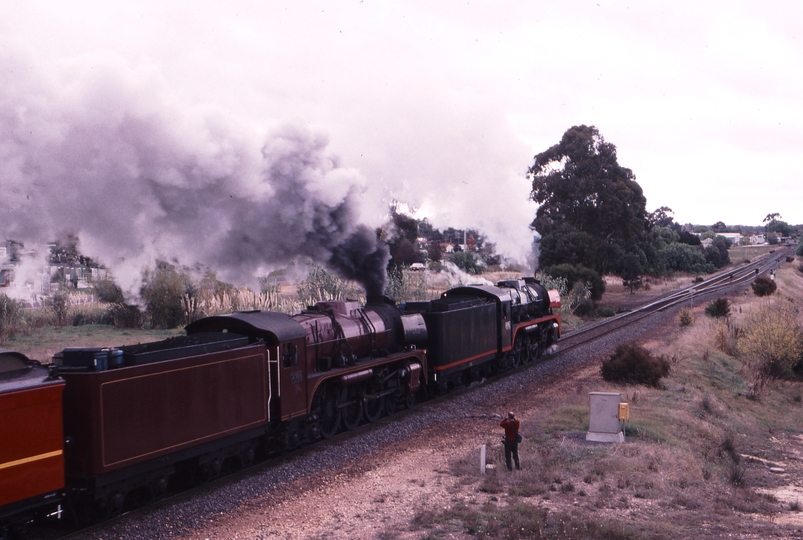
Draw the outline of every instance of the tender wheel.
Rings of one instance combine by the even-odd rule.
[[[342,421],[345,428],[349,430],[352,430],[359,426],[362,418],[363,406],[362,399],[355,396],[355,392],[347,388],[343,390],[343,398],[342,403],[345,403],[341,407]]]
[[[329,439],[335,436],[340,428],[341,420],[341,410],[338,405],[336,395],[331,386],[327,385],[323,390],[320,396],[320,401],[318,411],[320,422],[320,430],[321,436],[325,439]]]
[[[416,405],[417,401],[416,394],[412,393],[411,393],[406,396],[404,400],[404,404],[407,409],[411,409]]]

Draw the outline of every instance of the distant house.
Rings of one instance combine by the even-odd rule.
[[[731,245],[739,245],[742,237],[740,233],[722,232],[714,233],[718,236],[721,236],[727,239],[731,242]],[[709,246],[713,244],[713,239],[709,239],[701,240],[701,245],[705,246]],[[701,236],[701,233],[692,233],[699,237]]]
[[[11,251],[7,241],[6,243],[0,244],[0,287],[9,287],[13,278],[13,265],[11,261]]]
[[[766,243],[765,238],[761,235],[753,234],[750,238],[750,244],[753,245],[762,245]]]
[[[719,236],[722,236],[729,240],[730,240],[732,245],[739,245],[741,238],[742,235],[739,233],[734,233],[727,232],[723,233],[718,233]]]

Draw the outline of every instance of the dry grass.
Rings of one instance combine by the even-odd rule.
[[[526,425],[521,450],[523,471],[511,474],[505,470],[501,446],[490,446],[489,460],[496,467],[483,476],[476,468],[476,456],[464,456],[453,461],[451,470],[475,497],[478,493],[493,498],[493,509],[462,507],[433,513],[417,525],[432,539],[460,533],[478,537],[526,537],[508,529],[499,529],[498,520],[509,519],[519,524],[522,514],[542,528],[533,530],[542,538],[668,538],[687,537],[720,538],[723,531],[737,531],[746,538],[797,534],[800,525],[778,516],[796,516],[800,510],[799,500],[783,500],[779,491],[788,480],[770,472],[767,464],[783,458],[781,441],[798,437],[803,406],[803,384],[791,381],[771,382],[760,400],[750,399],[751,373],[748,362],[730,346],[723,346],[723,339],[735,341],[733,328],[747,324],[762,302],[749,292],[728,297],[732,304],[730,327],[702,316],[703,305],[692,310],[697,324],[678,328],[662,340],[645,344],[653,354],[671,357],[672,369],[663,389],[616,385],[592,380],[593,390],[621,392],[630,405],[630,420],[626,425],[627,443],[618,446],[585,442],[588,419],[588,400],[586,387],[566,396],[548,410],[538,411],[538,425]],[[779,293],[796,302],[803,303],[803,275],[787,264],[778,273]],[[783,466],[803,470],[793,459]],[[562,523],[561,533],[547,523]]]

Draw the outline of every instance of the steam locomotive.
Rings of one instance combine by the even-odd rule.
[[[0,539],[11,528],[43,514],[60,516],[63,504],[80,523],[115,515],[126,507],[165,497],[170,485],[210,480],[229,468],[246,466],[259,457],[275,455],[381,418],[431,395],[537,358],[551,347],[560,335],[559,296],[530,277],[491,285],[460,286],[445,292],[436,300],[397,305],[385,297],[370,298],[364,307],[353,301],[323,301],[295,316],[254,310],[199,319],[186,327],[186,335],[152,343],[108,348],[68,348],[57,354],[51,367],[42,366],[13,351],[0,351]]]

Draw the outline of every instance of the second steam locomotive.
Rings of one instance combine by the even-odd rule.
[[[461,286],[447,291],[435,300],[397,305],[385,297],[369,298],[365,306],[353,301],[324,301],[294,316],[273,312],[243,312],[200,319],[186,327],[187,335],[153,343],[109,348],[66,349],[56,356],[56,368],[48,370],[17,353],[0,354],[0,420],[4,441],[0,454],[0,530],[65,504],[80,522],[116,515],[128,504],[163,498],[171,484],[212,478],[228,467],[245,466],[259,457],[277,454],[377,419],[428,396],[537,358],[551,347],[560,336],[559,296],[531,277],[488,285]]]

